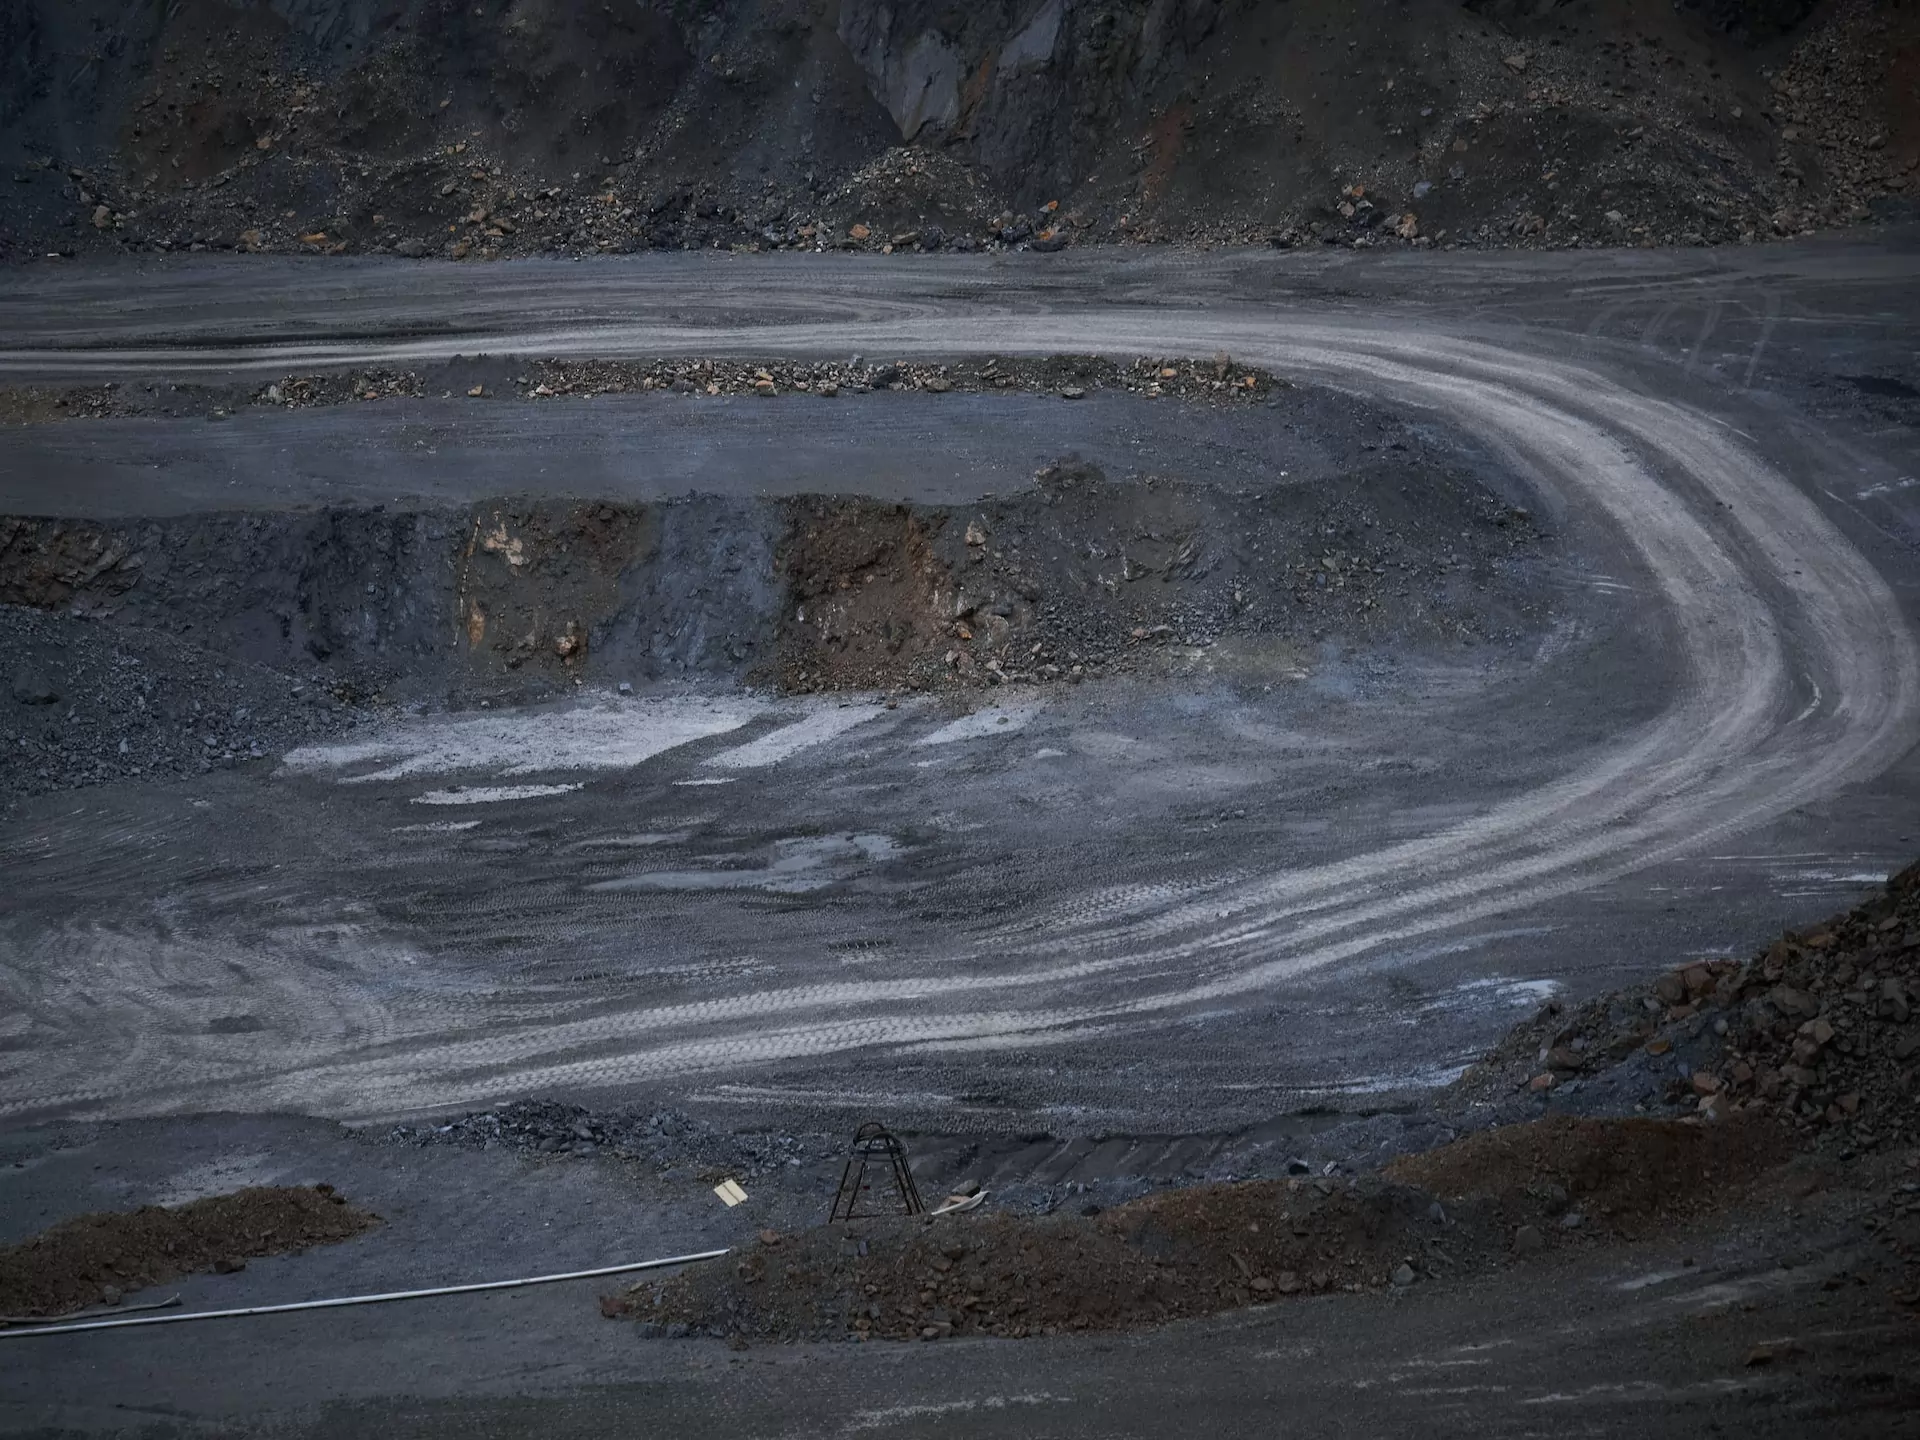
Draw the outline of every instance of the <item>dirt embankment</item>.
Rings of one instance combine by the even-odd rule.
[[[1109,1210],[1034,1217],[986,1212],[920,1220],[858,1221],[792,1235],[768,1231],[736,1258],[606,1298],[605,1313],[636,1318],[653,1334],[710,1334],[749,1340],[857,1339],[934,1340],[954,1335],[1043,1336],[1087,1330],[1124,1329],[1335,1291],[1400,1291],[1526,1261],[1552,1246],[1598,1243],[1647,1231],[1730,1201],[1781,1153],[1775,1133],[1760,1125],[1705,1127],[1668,1121],[1586,1121],[1555,1119],[1494,1131],[1391,1166],[1383,1176],[1299,1178],[1166,1190]]]
[[[1465,473],[1407,469],[1386,451],[1343,484],[1228,490],[1168,478],[1119,483],[1072,459],[1044,469],[1034,489],[969,508],[820,497],[757,500],[692,497],[654,504],[508,501],[432,510],[334,507],[312,512],[245,512],[126,522],[0,517],[0,602],[174,637],[241,666],[268,666],[338,693],[430,696],[551,692],[587,678],[744,677],[799,689],[982,686],[1014,679],[1075,679],[1139,667],[1154,651],[1241,636],[1443,645],[1510,638],[1538,627],[1546,606],[1508,568],[1541,543],[1531,517],[1500,502]],[[15,643],[49,653],[30,665],[61,695],[59,639],[39,623]]]
[[[1133,1327],[1305,1294],[1390,1285],[1401,1266],[1452,1267],[1484,1256],[1492,1237],[1439,1215],[1428,1196],[1380,1182],[1293,1181],[1165,1192],[1096,1216],[1019,1217],[993,1214],[932,1221],[861,1222],[788,1237],[767,1231],[735,1261],[638,1288],[602,1309],[633,1315],[651,1327],[756,1339],[936,1339],[951,1335],[1031,1336]]]
[[[1115,670],[1161,669],[1169,654],[1257,636],[1305,650],[1334,635],[1357,646],[1392,640],[1426,646],[1514,636],[1538,625],[1543,613],[1502,564],[1539,541],[1530,517],[1494,501],[1464,476],[1424,475],[1418,497],[1390,459],[1355,475],[1336,492],[1318,487],[1227,491],[1172,481],[1111,484],[1097,468],[1069,461],[1044,470],[1034,491],[956,511],[826,500],[800,502],[783,549],[790,603],[781,627],[776,673],[789,689],[927,687],[1093,678]]]
[[[1647,244],[1737,240],[1897,213],[1920,197],[1920,8],[1898,0],[1786,0],[1774,5],[1604,0],[1580,7],[1485,0],[1368,10],[1331,0],[1265,5],[1202,1],[858,0],[798,6],[774,0],[608,6],[403,0],[392,5],[206,0],[131,9],[102,0],[28,0],[0,19],[0,162],[15,173],[0,200],[0,249],[22,255],[85,249],[226,249],[453,257],[667,248],[1039,249],[1142,240],[1504,245]]]
[[[136,1211],[82,1215],[64,1221],[22,1243],[0,1249],[0,1314],[9,1317],[53,1317],[92,1305],[117,1303],[130,1292],[196,1272],[241,1270],[249,1258],[294,1252],[349,1239],[379,1224],[379,1218],[352,1206],[328,1184],[309,1188],[257,1187],[191,1202],[177,1207],[146,1206]]]
[[[645,507],[589,503],[501,503],[414,511],[351,507],[292,512],[230,512],[143,521],[99,522],[31,517],[0,518],[0,603],[55,611],[188,638],[237,662],[294,670],[327,665],[332,680],[363,693],[415,671],[433,681],[532,669],[566,676],[586,655],[585,625],[616,609],[622,575],[655,548]]]
[[[1542,1120],[1481,1131],[1439,1148],[1392,1161],[1383,1172],[1396,1182],[1416,1186],[1450,1203],[1482,1202],[1515,1226],[1516,1248],[1524,1251],[1544,1247],[1543,1220],[1564,1232],[1602,1233],[1615,1237],[1643,1238],[1686,1218],[1725,1208],[1741,1197],[1748,1184],[1786,1159],[1791,1149],[1782,1130],[1763,1119],[1732,1125],[1703,1126],[1652,1118],[1605,1119],[1552,1116]]]

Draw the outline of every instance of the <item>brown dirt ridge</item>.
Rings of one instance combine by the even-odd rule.
[[[346,1240],[379,1224],[378,1217],[353,1207],[331,1185],[308,1187],[254,1187],[169,1208],[150,1205],[131,1212],[87,1214],[70,1218],[19,1244],[0,1249],[0,1314],[15,1317],[54,1317],[97,1304],[118,1304],[123,1295],[190,1273],[241,1269],[247,1259],[299,1251]]]
[[[1416,502],[1400,468],[1390,459],[1358,469],[1340,497],[1288,488],[1232,493],[1171,479],[1115,484],[1094,466],[1068,460],[1041,470],[1035,490],[959,510],[816,498],[796,502],[781,553],[789,583],[774,672],[785,689],[945,688],[1097,678],[1116,671],[1155,670],[1238,640],[1284,641],[1302,652],[1332,632],[1364,645],[1389,634],[1418,645],[1518,633],[1535,608],[1501,577],[1506,564],[1535,550],[1541,539],[1530,515],[1497,503],[1460,475],[1426,475]],[[1436,500],[1468,529],[1443,530],[1427,508]]]
[[[1558,1115],[1478,1132],[1445,1146],[1389,1162],[1383,1172],[1396,1181],[1421,1188],[1450,1203],[1487,1200],[1524,1225],[1544,1212],[1566,1229],[1583,1230],[1590,1224],[1622,1236],[1646,1236],[1689,1216],[1725,1206],[1740,1187],[1784,1160],[1790,1151],[1779,1129],[1765,1121],[1711,1127],[1655,1118],[1588,1118]]]
[[[791,1236],[767,1231],[736,1260],[637,1288],[602,1305],[653,1327],[758,1339],[930,1339],[977,1334],[1021,1337],[1134,1327],[1300,1295],[1391,1285],[1400,1266],[1451,1267],[1497,1244],[1489,1231],[1446,1218],[1426,1195],[1385,1182],[1292,1180],[1166,1191],[1102,1213],[1023,1217],[992,1213],[937,1221],[865,1221]]]
[[[983,1212],[920,1220],[856,1221],[790,1236],[767,1230],[735,1260],[636,1287],[602,1302],[608,1315],[637,1317],[652,1334],[710,1334],[755,1339],[932,1339],[975,1334],[1014,1338],[1129,1328],[1338,1290],[1394,1293],[1529,1259],[1552,1244],[1603,1244],[1728,1205],[1785,1154],[1777,1132],[1763,1121],[1714,1127],[1670,1120],[1550,1118],[1485,1132],[1390,1165],[1381,1174],[1198,1185],[1158,1192],[1110,1209],[1036,1216]]]

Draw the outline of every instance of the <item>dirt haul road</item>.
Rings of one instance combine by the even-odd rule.
[[[1912,429],[1840,434],[1818,417],[1836,373],[1910,374],[1915,260],[1899,238],[1690,258],[1601,255],[1380,263],[1287,256],[1056,258],[1032,262],[680,259],[450,271],[382,264],[216,263],[17,271],[0,291],[0,381],[229,380],[470,356],[1215,356],[1342,393],[1466,438],[1613,569],[1635,603],[1609,622],[1649,641],[1580,680],[1588,650],[1565,634],[1523,659],[1493,706],[1541,748],[1533,765],[1482,753],[1381,824],[1353,824],[1354,789],[1303,801],[1233,748],[1177,752],[1196,711],[1178,686],[1110,704],[1016,689],[971,718],[926,707],[774,702],[736,689],[670,695],[649,707],[400,722],[373,739],[294,750],[270,777],[224,778],[194,794],[31,805],[9,822],[9,864],[28,892],[7,929],[1,978],[15,1023],[0,1112],[25,1117],[289,1110],[355,1120],[414,1114],[524,1093],[672,1094],[754,1104],[946,1108],[969,1082],[983,1107],[1190,1128],[1315,1092],[1407,1090],[1444,1071],[1492,1022],[1404,1039],[1434,1004],[1348,1013],[1324,1038],[1275,1043],[1274,1016],[1311,1013],[1324,975],[1418,974],[1432,994],[1504,984],[1526,1004],[1564,980],[1629,970],[1658,885],[1621,900],[1633,875],[1713,890],[1750,854],[1712,923],[1731,924],[1741,895],[1773,887],[1811,809],[1830,884],[1900,852],[1920,705],[1913,594]],[[1256,822],[1292,805],[1323,826],[1307,838],[1212,835],[1165,847],[1164,807],[1077,862],[1072,807],[1007,843],[992,813],[970,852],[941,847],[939,815],[1016,810],[1036,756],[1080,766],[1088,790],[1136,767],[1112,736],[1127,727],[1193,771],[1237,765]],[[781,817],[740,853],[659,859],[726,804]],[[769,955],[767,916],[739,897],[823,897],[833,924],[790,916],[794,954]],[[1400,730],[1355,728],[1341,763],[1360,775],[1425,721],[1403,708]],[[947,914],[925,901],[1031,862],[1030,884]],[[37,496],[30,448],[0,476],[15,512],[61,514],[60,496]],[[1020,755],[941,771],[956,746],[1015,739]],[[1621,921],[1567,920],[1586,894],[1620,900]],[[1143,1096],[1137,1065],[1147,1056],[1188,1080]],[[538,857],[599,845],[601,864],[542,869]],[[1487,709],[1446,718],[1468,756]],[[521,874],[497,909],[487,855]],[[573,973],[496,962],[515,951],[549,954]],[[653,924],[650,969],[632,970],[634,927]],[[172,930],[166,907],[197,885],[194,918]],[[115,421],[100,423],[97,460],[117,465]],[[1580,932],[1542,946],[1530,917]],[[1244,1103],[1216,1088],[1226,1074],[1254,1082]],[[1222,730],[1259,721],[1241,705]]]

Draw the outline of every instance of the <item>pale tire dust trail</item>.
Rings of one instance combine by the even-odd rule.
[[[684,1006],[607,1009],[567,1020],[568,1006],[390,999],[392,1011],[335,1050],[239,1072],[198,1062],[191,1043],[125,1057],[100,1074],[97,1051],[63,1082],[39,1054],[32,1094],[9,1095],[0,1113],[59,1106],[106,1114],[282,1107],[358,1119],[414,1113],[542,1089],[604,1087],[886,1046],[996,1044],[1021,1035],[1044,1042],[1257,991],[1406,941],[1545,902],[1693,850],[1879,774],[1913,745],[1920,716],[1920,653],[1894,595],[1870,562],[1785,479],[1708,416],[1633,392],[1594,367],[1503,350],[1394,317],[1377,324],[1307,308],[1262,319],[1177,309],[975,315],[968,301],[864,299],[854,318],[738,328],[623,324],[430,339],[38,355],[46,367],[261,373],[315,365],[406,363],[489,348],[558,355],[877,353],[910,356],[1074,352],[1210,356],[1218,350],[1285,375],[1435,412],[1504,453],[1532,481],[1619,531],[1657,584],[1684,651],[1683,678],[1665,713],[1580,769],[1452,827],[1347,861],[1221,884],[1172,903],[1112,919],[1065,896],[974,947],[940,947],[938,972],[908,979],[748,991]],[[1789,677],[1817,685],[1818,708],[1796,714]],[[817,309],[818,297],[787,293],[773,311]],[[26,369],[34,355],[10,351],[0,367]],[[1128,977],[1174,970],[1178,983]],[[294,1005],[342,1005],[317,993]],[[1054,907],[1080,920],[1047,925]]]

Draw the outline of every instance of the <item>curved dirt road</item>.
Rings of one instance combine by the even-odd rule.
[[[280,268],[277,286],[252,265],[162,275],[112,314],[96,277],[31,277],[0,296],[11,344],[0,356],[0,378],[259,375],[327,366],[418,363],[459,354],[955,356],[985,354],[1230,355],[1282,374],[1432,415],[1487,445],[1556,506],[1611,531],[1655,588],[1672,650],[1660,660],[1674,677],[1661,711],[1517,795],[1490,790],[1470,814],[1395,843],[1319,864],[1264,865],[1255,853],[1227,871],[1165,887],[1059,890],[984,933],[912,936],[917,964],[856,980],[729,977],[689,1004],[638,1003],[620,996],[408,1014],[376,990],[285,970],[280,1006],[329,1016],[325,1044],[237,1064],[219,1043],[148,1034],[106,1064],[95,1046],[45,1045],[8,1079],[0,1112],[294,1109],[349,1118],[412,1113],[506,1094],[688,1084],[690,1076],[755,1074],[914,1047],[962,1054],[1125,1033],[1279,989],[1329,967],[1364,963],[1687,856],[1841,794],[1874,787],[1920,737],[1920,660],[1909,615],[1883,571],[1814,499],[1834,477],[1750,435],[1748,385],[1768,372],[1763,336],[1743,376],[1701,364],[1714,332],[1704,326],[1681,365],[1658,350],[1659,320],[1628,350],[1605,337],[1607,317],[1651,294],[1669,308],[1709,284],[1776,300],[1742,305],[1770,335],[1784,294],[1887,285],[1905,261],[1850,252],[1777,261],[1790,275],[1637,274],[1632,259],[1609,259],[1611,292],[1546,319],[1487,318],[1486,303],[1525,310],[1516,286],[1554,287],[1561,256],[1454,266],[1429,282],[1454,304],[1397,293],[1393,268],[1365,277],[1265,257],[1187,263],[1090,261],[1012,276],[986,265],[802,266],[712,263],[482,270],[475,290],[413,285],[408,267]],[[18,946],[3,982],[18,1005],[60,1031],[55,993]],[[1365,305],[1336,292],[1365,281],[1379,292]],[[1565,327],[1577,314],[1595,317],[1582,344]]]

